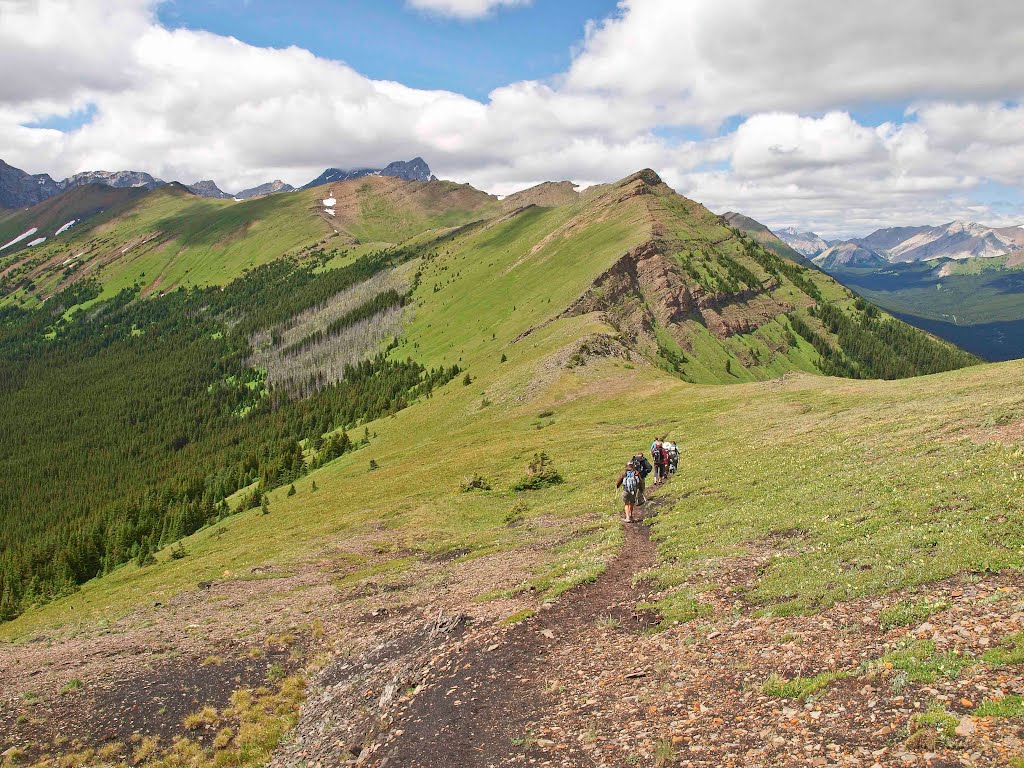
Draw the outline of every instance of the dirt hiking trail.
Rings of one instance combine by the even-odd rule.
[[[398,736],[378,751],[382,758],[374,765],[410,768],[463,768],[534,763],[552,744],[534,733],[542,714],[551,710],[552,696],[558,692],[559,681],[593,646],[597,632],[613,628],[622,634],[623,659],[628,661],[632,636],[658,623],[657,614],[636,608],[650,595],[643,582],[634,585],[634,575],[655,564],[655,548],[645,522],[626,523],[623,549],[596,582],[581,586],[561,596],[555,605],[510,628],[504,637],[487,646],[471,645],[449,660],[411,701],[408,710],[397,715]],[[595,765],[583,748],[566,745],[560,752],[558,765]],[[654,515],[661,500],[652,498],[643,509],[645,519]]]

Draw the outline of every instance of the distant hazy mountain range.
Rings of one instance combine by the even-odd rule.
[[[954,221],[944,225],[883,228],[863,237],[830,243],[816,234],[783,227],[772,232],[750,218],[729,213],[724,218],[735,217],[730,223],[762,240],[775,236],[851,289],[909,323],[947,339],[976,354],[994,361],[1024,357],[1024,226],[992,227],[972,222]]]
[[[47,174],[30,174],[0,160],[0,208],[12,209],[25,208],[42,202],[69,189],[88,184],[99,184],[116,188],[140,188],[151,189],[168,183],[142,171],[94,171],[79,173],[61,181],[56,181]],[[327,183],[374,175],[397,177],[412,181],[430,181],[436,178],[423,158],[417,157],[408,161],[395,161],[382,168],[363,168],[352,170],[328,168],[318,177],[302,187],[303,189]],[[198,196],[222,199],[247,199],[261,195],[294,191],[294,187],[278,179],[232,194],[222,191],[213,180],[203,180],[184,186]]]
[[[880,229],[865,237],[841,241],[827,242],[813,232],[798,232],[792,228],[777,229],[774,233],[796,250],[822,266],[870,266],[885,263],[903,263],[941,259],[965,260],[975,258],[992,258],[1024,251],[1024,227],[1018,226],[995,228],[972,222],[954,221],[940,226],[897,227]],[[1010,261],[1024,261],[1022,257]]]

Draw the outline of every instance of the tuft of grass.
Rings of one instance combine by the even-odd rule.
[[[1024,718],[1024,697],[1017,695],[1010,695],[1002,698],[987,698],[975,708],[974,714],[979,717],[1014,718]]]
[[[658,768],[671,765],[675,762],[676,758],[675,750],[672,741],[668,738],[664,738],[659,741],[654,750],[654,765]]]
[[[224,665],[224,659],[217,655],[210,655],[203,660],[200,664],[202,666],[216,666],[218,667]]]
[[[620,629],[622,625],[619,619],[610,615],[606,615],[598,618],[594,623],[596,627],[607,630],[615,630]]]
[[[79,678],[73,678],[67,682],[60,691],[61,696],[71,693],[76,692],[84,688],[84,684]]]
[[[183,721],[183,727],[187,730],[196,730],[214,725],[218,719],[218,713],[216,709],[210,706],[207,706],[186,716]]]
[[[159,748],[160,740],[158,736],[152,735],[142,737],[132,756],[132,761],[137,764],[141,764],[157,754]]]
[[[500,624],[503,626],[508,626],[520,623],[530,618],[536,614],[536,611],[529,609],[525,609],[514,613],[501,620]]]
[[[223,727],[217,734],[213,741],[212,745],[215,750],[223,750],[229,747],[234,737],[234,731],[229,727]]]
[[[274,662],[268,666],[267,675],[267,680],[272,683],[277,683],[285,679],[286,673],[284,666],[280,663]]]
[[[897,627],[907,627],[916,625],[921,623],[931,616],[944,610],[949,607],[948,603],[942,602],[930,602],[922,600],[920,601],[905,601],[882,610],[879,615],[879,620],[883,630],[888,630]]]
[[[981,657],[984,662],[993,666],[1001,667],[1018,665],[1024,663],[1024,632],[1018,632],[1006,636],[1001,639],[998,645],[984,652]]]
[[[714,610],[711,606],[698,600],[691,590],[683,588],[675,590],[653,603],[639,603],[637,609],[655,611],[662,617],[657,629],[662,630],[681,624],[687,623],[701,617],[711,614]]]
[[[909,748],[920,751],[935,751],[941,746],[949,747],[954,745],[957,739],[955,730],[959,723],[958,718],[948,712],[940,704],[934,703],[924,712],[915,714],[910,719],[908,726],[910,734],[907,744]]]
[[[853,674],[849,671],[838,670],[823,672],[811,677],[799,676],[791,679],[787,679],[774,673],[760,686],[763,694],[779,698],[804,700],[813,694],[823,690],[836,681],[848,678]]]
[[[466,477],[460,485],[460,492],[464,493],[478,490],[481,491],[490,491],[492,488],[491,483],[486,478],[476,472],[473,476]]]
[[[905,673],[908,681],[920,683],[931,683],[940,678],[954,679],[958,677],[961,671],[973,665],[977,661],[972,657],[952,651],[937,653],[935,641],[929,640],[915,640],[901,645],[880,659],[879,663],[883,668],[900,670]]]

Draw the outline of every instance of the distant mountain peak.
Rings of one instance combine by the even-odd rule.
[[[213,180],[201,180],[185,187],[194,194],[202,197],[218,199],[229,199],[233,196],[221,190]]]
[[[247,189],[243,190],[235,194],[234,198],[242,200],[264,195],[282,192],[290,192],[295,190],[295,188],[279,179]]]
[[[407,161],[394,161],[382,168],[370,168],[344,169],[334,167],[326,169],[322,174],[301,188],[305,189],[329,183],[338,182],[375,175],[401,178],[410,181],[437,181],[436,177],[432,173],[427,163],[420,156]]]
[[[791,226],[772,230],[778,237],[803,256],[812,258],[824,252],[829,248],[829,244],[816,233],[809,231],[802,232]]]

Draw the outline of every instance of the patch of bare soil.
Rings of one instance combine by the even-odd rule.
[[[277,664],[288,671],[298,666],[286,650],[270,650],[264,657],[221,659],[211,662],[196,658],[179,658],[155,663],[143,662],[128,674],[91,681],[80,688],[66,688],[57,696],[38,701],[23,701],[22,706],[0,715],[0,726],[13,741],[30,745],[28,755],[38,754],[42,745],[57,744],[74,749],[111,743],[128,744],[134,735],[158,736],[166,744],[182,734],[182,723],[187,716],[207,706],[218,708],[225,706],[236,689],[264,685],[270,664]]]
[[[311,660],[324,670],[315,680],[303,719],[320,718],[319,729],[333,722],[319,705],[331,698],[341,717],[350,720],[353,740],[376,730],[379,711],[405,691],[392,687],[432,658],[434,648],[455,642],[471,620],[487,625],[536,601],[532,596],[476,602],[480,592],[510,589],[530,575],[543,559],[549,532],[538,528],[535,547],[461,560],[457,551],[440,556],[424,555],[395,582],[381,575],[349,583],[343,580],[353,571],[399,553],[373,554],[383,532],[374,529],[331,543],[308,562],[282,569],[269,564],[240,573],[225,572],[223,580],[201,583],[162,602],[142,606],[120,620],[78,624],[42,632],[17,644],[0,644],[0,752],[14,747],[31,757],[126,742],[134,736],[159,736],[166,745],[177,735],[200,739],[210,734],[183,728],[184,717],[205,707],[222,708],[236,689],[262,685],[273,674],[290,673]],[[365,723],[353,715],[363,706],[369,715]],[[560,531],[573,527],[563,520]]]

